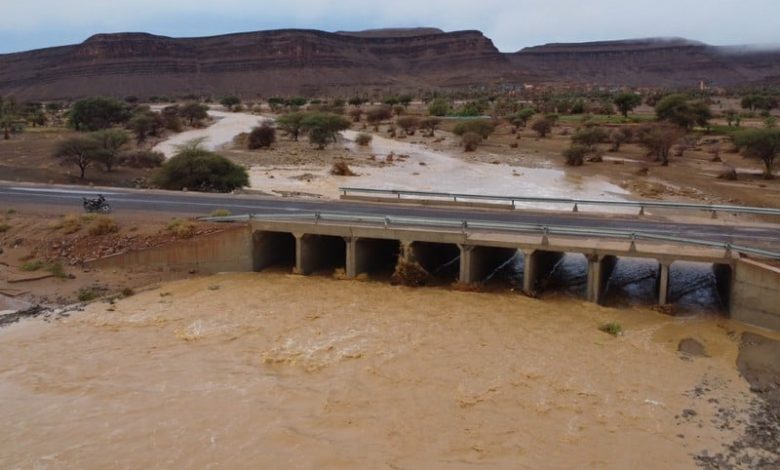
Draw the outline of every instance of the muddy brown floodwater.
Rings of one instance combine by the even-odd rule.
[[[271,273],[222,275],[166,284],[112,304],[102,302],[54,321],[26,320],[0,330],[0,468],[498,468],[693,468],[702,452],[717,453],[741,435],[753,397],[735,367],[741,326],[711,315],[676,319],[643,308],[609,309],[566,298],[535,300],[514,294],[461,292],[437,288],[419,289]],[[687,337],[702,343],[707,356],[683,356],[677,344]],[[619,320],[626,332],[616,338],[598,331],[599,324]],[[730,425],[716,425],[721,407],[729,410]]]

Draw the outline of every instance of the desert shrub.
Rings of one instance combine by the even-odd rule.
[[[669,157],[672,148],[678,141],[684,137],[684,131],[674,125],[661,123],[655,124],[647,124],[640,127],[637,133],[637,140],[639,144],[645,148],[656,157],[656,161],[660,161],[663,166],[668,165]]]
[[[77,293],[77,297],[79,301],[84,302],[88,302],[93,300],[99,297],[100,293],[97,289],[90,287],[80,289]]]
[[[342,161],[337,161],[331,166],[330,174],[337,176],[357,176],[350,168],[346,162]]]
[[[89,234],[95,236],[100,236],[118,232],[120,228],[113,218],[106,216],[98,216],[93,220],[91,225],[88,230]]]
[[[215,192],[228,192],[249,185],[249,178],[245,169],[220,155],[202,148],[197,143],[183,148],[160,168],[152,179],[153,183],[164,189],[181,189],[185,188],[198,191]]]
[[[463,147],[466,152],[474,151],[482,141],[483,139],[481,135],[477,133],[473,132],[468,132],[463,134],[461,138]]]
[[[405,116],[397,118],[397,122],[398,126],[403,130],[405,134],[410,135],[414,135],[417,129],[420,125],[420,121],[419,118],[412,116]]]
[[[161,130],[164,126],[164,120],[160,114],[152,111],[147,108],[136,112],[127,124],[127,127],[135,134],[136,140],[139,144],[145,141],[148,136],[159,136]]]
[[[94,139],[84,136],[79,135],[62,140],[55,146],[54,157],[63,165],[74,165],[78,167],[80,171],[80,178],[84,180],[87,169],[94,163],[99,160],[99,156],[102,150],[98,142]]]
[[[374,130],[378,132],[378,127],[380,123],[389,119],[392,117],[392,109],[386,106],[376,108],[372,109],[366,112],[366,119],[368,123],[374,126]]]
[[[7,223],[0,223],[0,233],[3,233],[8,231],[11,227],[11,225]]]
[[[215,217],[226,217],[231,215],[232,214],[230,210],[224,209],[214,209],[210,214],[210,216]]]
[[[435,137],[435,131],[441,123],[441,119],[437,117],[429,117],[421,120],[419,124],[421,128],[429,131],[428,137]]]
[[[611,322],[603,324],[598,327],[600,331],[604,332],[616,337],[622,335],[623,329],[620,323],[616,322]]]
[[[450,105],[448,101],[442,98],[436,98],[429,104],[428,111],[431,116],[445,116],[449,113],[450,109]]]
[[[40,260],[30,260],[32,261],[27,261],[23,263],[19,268],[23,271],[32,272],[41,270],[45,266],[45,262]]]
[[[361,133],[356,136],[355,141],[358,145],[363,146],[368,146],[371,142],[373,140],[373,136],[369,134],[363,133]]]
[[[261,148],[269,148],[276,140],[276,131],[269,123],[265,122],[260,126],[256,127],[250,132],[248,140],[248,148],[251,150]]]
[[[194,224],[190,221],[183,219],[179,219],[177,218],[170,221],[166,227],[166,231],[171,233],[178,238],[190,238],[194,236],[196,228]]]
[[[122,290],[121,295],[124,297],[130,297],[134,295],[135,295],[135,291],[131,288],[127,287]]]
[[[531,108],[523,108],[509,118],[510,123],[514,126],[523,128],[526,127],[528,120],[536,114],[535,110]]]
[[[112,171],[113,167],[120,163],[119,158],[120,150],[129,142],[130,138],[128,134],[123,130],[119,129],[106,129],[94,132],[88,135],[97,142],[99,147],[98,151],[94,155],[95,160],[103,164],[108,172]]]
[[[46,270],[55,277],[58,278],[63,279],[68,277],[68,275],[65,271],[61,263],[57,262],[52,262],[46,264]]]
[[[550,132],[552,130],[553,122],[546,117],[535,120],[530,127],[542,138],[546,137]]]
[[[565,164],[572,166],[581,166],[583,163],[585,158],[588,154],[590,152],[590,148],[584,145],[578,144],[574,144],[568,148],[563,151],[563,155],[565,159]]]
[[[587,128],[580,129],[575,132],[571,139],[572,143],[584,146],[593,149],[597,144],[606,142],[608,140],[609,136],[605,130],[599,127],[585,127]]]
[[[82,218],[75,214],[67,214],[61,218],[54,220],[47,225],[51,229],[58,230],[62,229],[65,234],[71,234],[76,232],[80,230],[82,226]]]
[[[356,108],[349,111],[349,115],[355,123],[360,122],[363,112],[360,108]]]
[[[179,114],[183,119],[187,120],[190,126],[199,126],[208,116],[208,106],[194,101],[183,104],[179,110]]]
[[[484,139],[487,139],[489,135],[493,133],[495,129],[495,125],[491,122],[486,120],[468,120],[457,124],[453,130],[453,133],[459,136],[463,136],[468,133],[475,133]]]
[[[764,128],[762,129],[749,129],[741,131],[734,136],[733,139],[736,146],[741,151],[743,155],[749,158],[756,158],[762,160],[765,166],[764,177],[767,179],[772,179],[775,160],[780,151],[780,129],[772,128]]]
[[[241,99],[236,96],[226,96],[220,99],[220,103],[226,108],[231,111],[238,111],[241,104]]]
[[[656,104],[655,109],[658,120],[669,122],[677,126],[687,130],[691,129],[696,125],[706,127],[712,116],[711,112],[708,106],[702,101],[691,101],[685,94],[673,94],[665,97]]]
[[[165,160],[165,155],[159,152],[148,150],[134,150],[121,153],[119,156],[119,165],[134,168],[155,168],[161,166]]]

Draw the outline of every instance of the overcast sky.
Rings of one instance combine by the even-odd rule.
[[[479,29],[491,38],[499,49],[506,52],[518,50],[523,47],[551,42],[569,42],[659,36],[679,36],[714,44],[780,43],[780,0],[274,0],[0,0],[0,52],[11,52],[80,42],[93,34],[103,32],[139,31],[171,36],[196,36],[281,28],[309,28],[329,31],[392,27],[435,26],[446,30]]]

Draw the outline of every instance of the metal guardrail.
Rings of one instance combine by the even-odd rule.
[[[539,224],[507,223],[487,221],[448,219],[435,219],[418,217],[364,216],[317,212],[304,212],[302,213],[289,213],[218,217],[208,217],[201,220],[220,222],[259,220],[280,221],[294,220],[309,221],[315,224],[322,222],[335,222],[378,225],[387,228],[402,226],[411,227],[433,227],[459,230],[467,236],[470,230],[483,230],[536,233],[546,237],[551,235],[604,237],[629,240],[633,243],[638,240],[659,241],[724,249],[727,253],[734,252],[774,259],[780,259],[780,253],[768,250],[729,243],[704,240],[645,232],[593,228],[587,227],[555,226]]]
[[[514,209],[516,203],[557,204],[564,204],[573,206],[573,211],[577,212],[580,206],[612,206],[633,207],[639,209],[639,215],[643,215],[645,208],[656,208],[690,210],[710,212],[713,216],[718,212],[776,216],[780,217],[780,209],[743,206],[683,203],[652,201],[623,201],[543,197],[481,195],[453,193],[383,189],[343,187],[339,189],[344,197],[350,193],[367,194],[380,194],[394,196],[398,199],[404,197],[423,197],[456,201],[477,200],[504,202],[510,203]]]

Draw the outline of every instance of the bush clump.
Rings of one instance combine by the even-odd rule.
[[[185,189],[208,192],[228,192],[249,185],[249,178],[245,169],[220,155],[204,149],[196,142],[180,149],[178,153],[162,166],[152,180],[154,184],[162,188],[176,190]]]
[[[371,142],[373,140],[373,136],[369,134],[363,133],[361,133],[356,136],[355,142],[359,145],[362,146],[368,146]]]
[[[270,148],[272,144],[276,141],[276,129],[266,122],[260,126],[253,129],[249,135],[248,142],[248,148],[251,150],[262,148]]]
[[[224,209],[214,209],[210,214],[210,216],[215,217],[226,217],[231,215],[232,214],[230,210]]]
[[[80,289],[77,293],[77,297],[80,302],[87,302],[91,301],[95,299],[100,295],[97,289],[87,287],[89,288],[84,288]]]
[[[572,166],[579,166],[583,165],[584,160],[586,156],[590,153],[589,147],[579,144],[574,144],[568,148],[563,151],[563,155],[565,159],[565,164]]]
[[[599,327],[600,331],[604,332],[616,337],[623,335],[623,329],[620,323],[616,322],[611,322],[603,324]]]
[[[482,142],[483,138],[480,134],[473,132],[469,132],[462,135],[462,144],[464,148],[464,151],[468,152],[475,151],[479,144]]]
[[[119,156],[119,163],[123,166],[133,168],[155,168],[161,166],[165,160],[165,155],[159,152],[148,150],[136,150],[132,151],[124,152]]]
[[[458,123],[453,130],[454,135],[463,136],[469,133],[477,133],[481,138],[486,139],[495,131],[495,126],[492,122],[485,120],[471,120],[459,123]]]
[[[119,227],[113,218],[106,216],[99,216],[94,218],[90,227],[89,228],[89,234],[95,236],[100,236],[119,232]]]
[[[331,175],[340,176],[357,176],[351,169],[346,162],[342,161],[336,161],[332,166],[330,173]]]
[[[174,219],[167,225],[166,230],[171,233],[178,238],[190,238],[194,236],[196,228],[192,222],[182,219]]]

